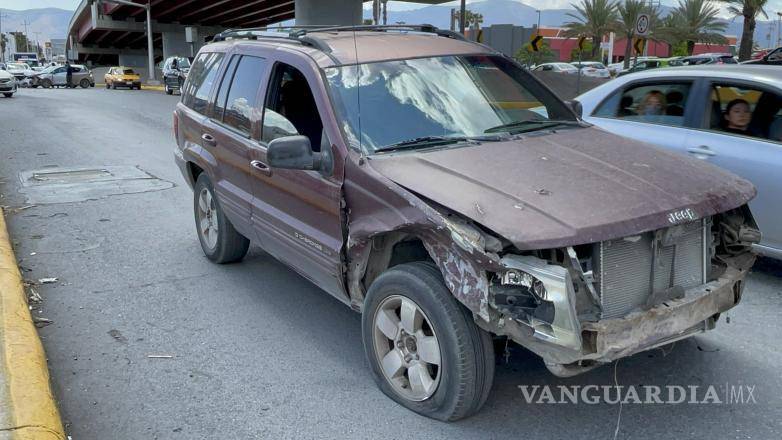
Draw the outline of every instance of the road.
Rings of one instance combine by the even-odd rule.
[[[498,438],[552,439],[613,438],[618,423],[618,438],[647,439],[668,438],[763,439],[782,438],[782,265],[766,261],[749,276],[744,300],[715,331],[567,379],[554,378],[534,355],[516,346],[498,366],[492,395],[479,415],[451,425],[429,420],[402,409],[376,389],[365,361],[360,336],[360,317],[254,246],[243,263],[221,266],[210,263],[202,254],[196,237],[192,213],[192,194],[172,162],[171,114],[178,98],[151,91],[71,90],[22,90],[12,99],[0,99],[0,205],[27,207],[29,196],[47,202],[9,214],[10,231],[27,280],[57,276],[58,282],[36,287],[45,301],[36,315],[54,321],[40,330],[49,361],[54,390],[68,431],[75,440],[99,439],[392,438],[463,439]],[[754,402],[739,404],[551,404],[526,402],[518,385],[613,385],[674,385],[724,388],[741,385],[754,386]],[[19,173],[56,167],[136,167],[157,178],[128,192],[88,201],[69,201],[67,194],[41,195],[21,186]]]

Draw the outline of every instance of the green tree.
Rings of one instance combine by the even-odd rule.
[[[521,63],[527,65],[535,65],[548,62],[557,61],[557,55],[549,46],[547,42],[543,41],[538,44],[539,50],[540,51],[534,52],[528,44],[521,48],[514,56],[515,59]]]
[[[726,28],[726,23],[718,18],[719,10],[713,3],[707,0],[679,0],[679,4],[670,15],[674,16],[666,23],[669,28],[667,32],[673,37],[686,42],[688,55],[692,55],[696,41],[711,44],[724,44],[728,41],[722,34]]]
[[[722,0],[729,4],[728,11],[736,17],[743,16],[743,26],[741,39],[738,56],[740,61],[747,60],[751,58],[753,47],[753,38],[756,25],[756,20],[759,15],[768,18],[766,11],[764,9],[768,2],[767,0]]]
[[[581,0],[581,4],[570,4],[578,12],[566,14],[577,21],[572,21],[565,24],[565,36],[570,37],[575,37],[586,36],[592,39],[591,58],[596,58],[598,49],[603,36],[615,30],[618,16],[615,2],[611,0]]]
[[[624,3],[617,4],[617,9],[618,17],[616,29],[619,34],[626,39],[626,44],[624,52],[624,69],[629,68],[629,64],[632,53],[633,40],[636,36],[635,29],[639,15],[645,13],[650,15],[650,26],[653,28],[659,20],[659,12],[656,7],[652,7],[644,0],[625,0]]]

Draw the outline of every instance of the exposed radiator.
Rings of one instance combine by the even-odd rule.
[[[601,242],[595,246],[595,253],[593,257],[595,280],[601,303],[603,319],[617,318],[646,305],[653,292],[663,291],[671,287],[679,286],[685,289],[705,283],[707,257],[710,244],[710,220],[702,220],[644,234]]]

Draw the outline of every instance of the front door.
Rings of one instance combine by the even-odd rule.
[[[312,149],[328,155],[335,154],[336,150],[324,132],[319,110],[327,105],[326,98],[320,93],[321,89],[312,86],[320,79],[315,75],[308,77],[291,65],[277,63],[273,70],[266,96],[261,141],[260,146],[251,152],[254,194],[252,212],[252,221],[258,233],[258,238],[266,250],[291,266],[323,289],[346,302],[341,254],[343,245],[343,219],[341,205],[341,176],[334,172],[275,169],[269,167],[266,158],[266,145],[276,138],[299,134],[309,137]],[[313,90],[319,90],[317,97]]]

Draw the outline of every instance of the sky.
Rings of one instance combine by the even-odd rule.
[[[0,0],[0,9],[13,9],[18,10],[49,7],[56,7],[64,9],[74,10],[81,0]],[[563,8],[569,8],[570,3],[578,0],[525,0],[522,2],[530,6],[548,9]],[[427,5],[425,4],[389,1],[389,10],[404,10],[420,8]],[[771,18],[776,18],[776,11],[782,11],[782,0],[769,0],[766,10]],[[662,4],[675,6],[677,4],[677,0],[662,0]],[[460,1],[453,1],[444,4],[449,5],[457,5]],[[724,12],[722,16],[728,16]],[[468,0],[469,3],[473,2]]]

